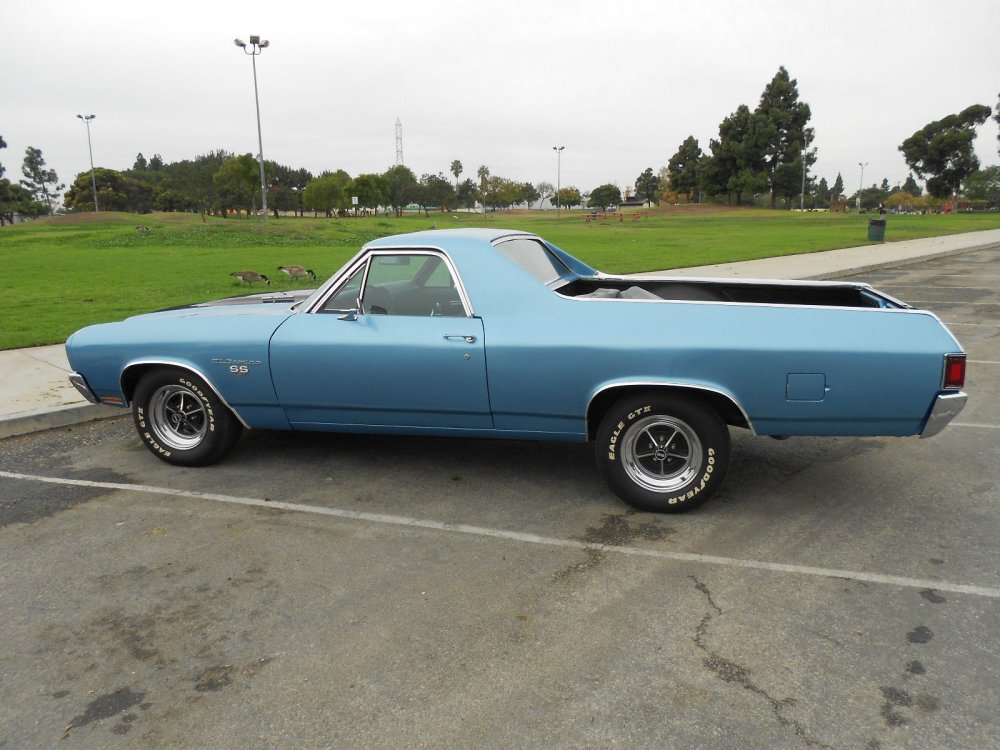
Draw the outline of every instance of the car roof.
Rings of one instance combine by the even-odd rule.
[[[401,247],[411,245],[421,247],[439,247],[445,250],[453,250],[472,243],[492,243],[501,238],[515,236],[536,237],[536,235],[522,230],[479,228],[454,228],[456,229],[426,230],[389,236],[374,240],[366,244],[366,247]]]

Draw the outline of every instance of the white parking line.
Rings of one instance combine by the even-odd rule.
[[[529,533],[391,515],[315,506],[133,484],[59,478],[0,471],[0,477],[55,484],[137,492],[212,501],[263,508],[297,512],[383,524],[492,538],[553,547],[621,554],[628,556],[758,570],[835,579],[843,579],[917,589],[968,594],[1000,600],[1000,589],[927,579],[920,579],[847,570],[816,567],[644,548],[615,546],[542,536]]]

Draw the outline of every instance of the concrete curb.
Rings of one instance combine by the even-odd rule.
[[[859,266],[855,266],[850,269],[833,271],[800,277],[804,280],[825,280],[850,274],[859,274],[889,268],[893,268],[944,257],[948,257],[972,252],[996,246],[997,242],[985,242],[974,246],[945,250],[906,260],[887,260]]]
[[[0,439],[108,418],[129,415],[129,411],[121,408],[96,404],[85,403],[80,405],[60,406],[12,415],[0,419]]]

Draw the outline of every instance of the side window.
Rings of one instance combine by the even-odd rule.
[[[362,313],[368,315],[427,316],[462,316],[466,314],[458,293],[454,280],[443,258],[437,255],[401,253],[372,255],[370,268],[362,297]]]
[[[345,312],[356,309],[358,299],[364,274],[367,264],[360,267],[348,280],[323,306],[322,312]]]

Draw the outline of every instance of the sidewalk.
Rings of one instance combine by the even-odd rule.
[[[91,404],[84,400],[68,382],[70,370],[62,344],[25,349],[0,351],[0,438],[17,435],[104,418],[130,414],[127,409]],[[665,271],[637,275],[798,279],[823,279],[960,253],[1000,244],[1000,229],[978,232],[758,260]]]

